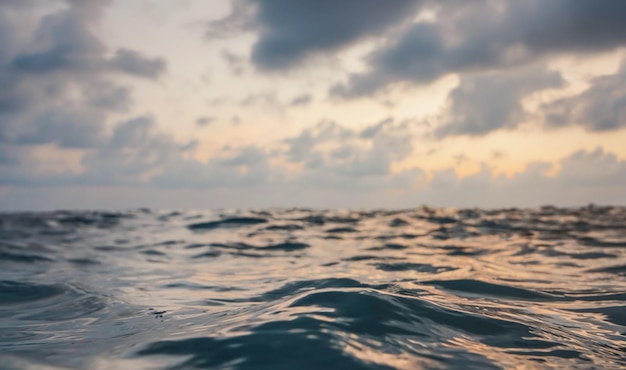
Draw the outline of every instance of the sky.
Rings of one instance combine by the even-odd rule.
[[[0,210],[123,209],[142,207],[172,209],[242,209],[276,207],[347,208],[477,207],[486,208],[554,206],[626,205],[626,21],[626,1],[620,0],[175,0],[0,0]]]

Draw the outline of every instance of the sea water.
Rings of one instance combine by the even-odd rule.
[[[0,215],[0,369],[467,369],[626,368],[626,208],[591,206],[573,209],[547,207],[526,210],[434,209],[356,211],[338,210],[280,209],[249,211],[160,211],[143,209],[123,212],[87,212],[5,213]]]

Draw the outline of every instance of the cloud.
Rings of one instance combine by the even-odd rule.
[[[285,102],[281,99],[279,97],[276,90],[267,90],[259,92],[250,93],[238,101],[238,104],[242,107],[258,107],[267,111],[271,111],[275,113],[283,114],[291,107],[305,106],[311,103],[313,99],[312,95],[308,94],[304,94],[294,97],[291,101]]]
[[[233,155],[222,158],[219,159],[219,163],[224,166],[231,167],[231,166],[236,167],[245,166],[250,167],[258,164],[267,161],[267,155],[265,151],[255,146],[247,146],[249,147],[240,148],[238,152]]]
[[[343,128],[333,121],[322,120],[315,127],[303,130],[298,136],[285,139],[284,142],[288,145],[288,149],[285,154],[288,160],[294,163],[302,162],[306,160],[313,154],[313,150],[320,144],[334,140],[346,140],[352,138],[355,134],[354,132]]]
[[[332,121],[322,121],[315,128],[303,130],[298,136],[286,139],[287,148],[284,153],[287,160],[295,164],[303,165],[303,176],[310,178],[313,183],[322,183],[334,178],[334,182],[342,182],[349,183],[356,179],[374,178],[379,177],[378,182],[385,182],[391,175],[391,166],[393,162],[405,159],[413,150],[410,134],[406,125],[397,124],[391,119],[387,119],[359,131],[344,128]]]
[[[98,145],[83,152],[80,156],[80,169],[47,171],[46,167],[48,163],[45,159],[34,157],[31,151],[23,150],[18,153],[19,147],[4,147],[0,152],[0,186],[44,188],[59,186],[64,187],[121,187],[146,188],[211,189],[258,186],[269,182],[275,174],[279,174],[281,170],[270,166],[270,157],[264,149],[251,146],[231,149],[216,156],[207,162],[202,162],[194,158],[197,142],[180,143],[159,129],[151,116],[140,116],[116,124],[111,132]]]
[[[86,12],[78,5],[59,12],[44,16],[41,20],[32,40],[28,48],[33,50],[14,57],[8,67],[16,73],[44,74],[61,71],[86,72],[117,72],[135,76],[154,79],[159,76],[165,69],[165,61],[159,58],[150,59],[133,50],[125,49],[118,49],[113,58],[106,58],[106,49],[103,44],[95,35],[92,30],[93,17],[91,12]]]
[[[265,109],[269,110],[273,110],[279,112],[283,111],[284,106],[279,99],[276,91],[262,91],[264,92],[252,93],[249,94],[239,101],[239,105],[243,107],[259,106]]]
[[[120,149],[141,147],[148,144],[151,137],[150,134],[155,126],[154,120],[150,117],[145,116],[132,119],[121,123],[116,126],[110,139],[107,146],[113,149]]]
[[[197,190],[209,207],[230,206],[238,207],[288,205],[371,207],[420,205],[485,206],[626,202],[624,196],[626,161],[601,149],[577,152],[556,163],[531,163],[526,170],[511,177],[497,175],[487,163],[478,173],[460,180],[452,167],[427,174],[414,157],[417,141],[409,124],[389,118],[360,129],[327,120],[268,146],[248,145],[225,148],[206,160],[200,160],[198,141],[183,142],[159,130],[156,118],[150,115],[134,116],[132,79],[154,80],[164,75],[168,64],[161,58],[148,56],[131,49],[108,49],[96,30],[109,1],[83,0],[52,0],[53,7],[40,1],[0,1],[0,181],[3,207],[17,187],[43,201],[62,187],[128,189],[142,189],[156,193]],[[255,31],[250,60],[259,70],[272,71],[295,67],[319,56],[330,55],[364,41],[374,50],[365,58],[365,69],[332,88],[335,97],[354,98],[371,95],[397,85],[427,84],[454,73],[460,84],[449,93],[446,107],[432,131],[436,140],[456,135],[481,136],[497,130],[518,128],[521,123],[539,117],[550,127],[580,125],[591,131],[607,131],[626,127],[626,65],[616,74],[594,78],[584,92],[546,104],[539,113],[526,110],[527,100],[543,90],[565,86],[560,73],[546,69],[551,57],[568,53],[578,56],[612,50],[626,45],[625,4],[622,0],[530,0],[523,2],[512,0],[357,0],[296,2],[289,0],[236,0],[232,16],[212,24],[226,31]],[[288,108],[307,106],[314,100],[311,94],[284,97],[261,86],[260,92],[228,97],[227,106],[260,108],[290,117]],[[234,74],[240,74],[249,61],[226,50],[221,55]],[[234,126],[241,123],[241,117],[234,112],[222,112]],[[206,116],[196,118],[197,126],[209,125],[215,118]],[[461,152],[457,160],[466,161]]]
[[[265,149],[254,146],[247,146],[243,147],[231,148],[212,158],[207,162],[202,162],[189,158],[180,158],[175,161],[171,161],[164,166],[160,174],[150,179],[150,185],[165,188],[194,189],[216,190],[220,189],[243,188],[247,189],[272,184],[281,177],[282,169],[270,165],[270,156]],[[254,190],[241,190],[245,192]]]
[[[252,50],[252,60],[255,65],[264,69],[278,69],[292,66],[309,56],[338,49],[366,37],[376,36],[390,28],[397,26],[416,10],[421,0],[395,0],[391,2],[384,2],[377,0],[345,0],[339,1],[325,0],[298,2],[287,0],[245,0],[236,2],[230,17],[210,25],[212,36],[217,28],[228,29],[251,29],[259,31],[259,38]]]
[[[16,151],[14,147],[0,146],[0,166],[14,166],[19,164],[20,162],[19,154]]]
[[[214,36],[217,29],[234,31],[241,30],[258,32],[258,40],[252,49],[252,63],[263,69],[278,69],[291,67],[306,60],[310,56],[332,52],[368,38],[386,36],[389,42],[368,56],[369,72],[352,75],[346,85],[338,85],[333,90],[334,94],[349,97],[369,94],[392,83],[407,81],[415,83],[428,83],[448,73],[459,73],[479,69],[505,68],[536,61],[546,56],[562,53],[581,53],[611,50],[626,44],[626,24],[622,21],[626,14],[626,4],[620,0],[554,0],[547,3],[541,0],[518,1],[512,0],[474,0],[470,1],[398,0],[391,2],[383,2],[376,0],[357,0],[301,2],[296,3],[288,0],[240,0],[235,2],[231,16],[210,25]],[[415,15],[428,11],[435,14],[434,21],[414,23]],[[397,35],[403,29],[403,35]]]
[[[546,171],[554,169],[551,164],[538,162],[529,164],[525,171],[509,178],[495,175],[485,164],[480,173],[458,180],[451,170],[436,172],[426,191],[432,204],[460,207],[499,207],[506,206],[529,207],[550,204],[564,206],[578,206],[590,203],[605,204],[626,204],[626,197],[622,191],[626,184],[626,160],[620,160],[613,154],[598,148],[593,151],[578,151],[560,161],[556,166],[562,169],[554,176],[547,176]]]
[[[591,81],[591,86],[581,93],[572,97],[562,98],[543,107],[546,122],[548,126],[557,127],[574,124],[579,125],[590,131],[600,132],[618,129],[626,127],[626,60],[624,60],[619,71],[615,74],[598,77]]]
[[[541,66],[534,66],[514,70],[490,72],[468,75],[462,77],[458,86],[449,93],[447,110],[440,126],[435,131],[435,136],[439,138],[455,135],[481,136],[502,128],[513,129],[526,120],[532,114],[524,109],[523,104],[524,99],[535,92],[550,88],[556,88],[564,86],[565,82],[558,72],[548,70]]]
[[[34,116],[22,126],[20,126],[19,133],[9,141],[14,144],[25,145],[40,145],[53,143],[63,148],[88,148],[96,146],[100,141],[103,133],[102,120],[103,116],[88,109],[48,109],[39,114]]]
[[[592,152],[582,151],[577,151],[561,162],[561,170],[558,178],[564,186],[581,187],[592,187],[599,188],[612,187],[617,189],[626,187],[626,161],[619,160],[616,155],[606,152],[601,148],[597,148]]]
[[[221,55],[223,59],[227,64],[234,76],[238,76],[242,75],[245,69],[246,63],[245,58],[241,56],[227,50],[223,50]]]
[[[68,148],[89,148],[99,145],[105,135],[104,128],[108,117],[114,113],[125,113],[132,105],[132,89],[116,81],[113,76],[118,75],[152,79],[156,78],[165,70],[165,62],[158,58],[148,58],[135,51],[127,49],[118,50],[113,57],[109,57],[109,52],[94,31],[102,12],[109,1],[91,1],[56,1],[56,10],[46,13],[46,6],[38,10],[39,2],[4,2],[0,4],[0,35],[0,49],[4,51],[0,57],[0,83],[3,87],[0,91],[0,145],[35,145],[52,144]]]
[[[227,147],[206,162],[195,159],[194,154],[197,142],[181,143],[159,130],[153,118],[149,116],[141,116],[117,123],[111,132],[91,148],[85,150],[80,158],[80,169],[51,173],[41,172],[42,158],[26,158],[28,163],[0,176],[0,184],[31,186],[57,185],[106,186],[136,186],[178,188],[202,188],[247,187],[274,184],[278,186],[290,186],[297,183],[316,184],[322,187],[342,186],[347,187],[355,186],[355,180],[359,182],[356,186],[363,189],[393,186],[406,182],[406,174],[391,174],[390,167],[393,162],[406,158],[413,148],[405,126],[396,124],[391,120],[386,120],[360,131],[343,128],[336,123],[325,121],[313,128],[303,130],[298,136],[284,140],[284,150],[270,150],[256,146]],[[302,170],[291,174],[280,164],[283,160],[302,166]],[[289,176],[293,182],[286,182]]]
[[[240,208],[282,206],[300,206],[320,208],[348,207],[353,208],[408,208],[422,205],[489,208],[500,207],[533,207],[549,204],[560,206],[578,206],[591,203],[602,204],[626,204],[626,196],[623,191],[626,186],[626,160],[620,160],[613,154],[600,149],[576,152],[555,164],[538,162],[529,164],[525,170],[511,177],[498,176],[485,164],[477,174],[459,179],[453,169],[444,169],[433,173],[430,182],[422,170],[415,168],[386,176],[356,177],[327,173],[327,168],[299,173],[295,177],[268,163],[268,153],[259,148],[238,148],[226,156],[203,163],[191,160],[173,162],[162,172],[140,186],[122,186],[109,183],[93,183],[88,186],[71,186],[65,176],[61,187],[50,186],[52,178],[46,179],[46,187],[32,187],[32,183],[20,183],[21,187],[6,188],[0,195],[2,209],[44,209],[64,207],[123,208],[142,206],[165,208],[196,207],[235,207]],[[221,161],[225,158],[232,158],[240,151],[259,150],[265,159],[244,170],[238,166],[225,166]],[[7,171],[1,171],[0,183],[6,184]],[[561,169],[554,175],[545,175],[556,167]]]
[[[85,170],[75,177],[76,181],[84,183],[101,185],[106,184],[142,184],[168,166],[173,166],[184,161],[184,153],[194,149],[194,145],[180,143],[174,140],[171,136],[159,131],[153,118],[149,116],[142,116],[118,123],[106,141],[92,151],[88,151],[82,158],[81,162]]]
[[[346,98],[352,98],[372,94],[392,84],[401,83],[427,84],[450,73],[469,73],[488,70],[505,70],[536,62],[550,56],[565,53],[590,53],[611,50],[626,45],[626,24],[622,20],[626,15],[626,3],[619,0],[598,1],[590,0],[554,0],[547,3],[541,0],[517,1],[513,0],[471,1],[463,5],[453,0],[436,3],[429,2],[430,9],[437,13],[436,21],[415,23],[400,38],[390,38],[388,44],[374,51],[367,59],[369,71],[350,75],[346,83],[333,86],[330,94]]]
[[[398,40],[384,48],[377,50],[367,58],[370,71],[350,75],[346,84],[338,84],[332,87],[330,91],[331,95],[344,98],[353,98],[374,93],[391,83],[405,81],[417,83],[429,83],[447,72],[443,63],[445,52],[440,27],[436,24],[429,24],[419,23],[414,26]]]
[[[348,46],[376,38],[375,49],[365,57],[365,71],[347,75],[345,81],[330,87],[329,94],[335,98],[350,99],[372,95],[398,85],[426,85],[450,74],[458,75],[462,84],[448,98],[449,109],[436,132],[437,137],[456,135],[483,135],[500,128],[515,128],[530,115],[523,107],[522,101],[534,93],[545,89],[562,87],[566,84],[557,73],[538,66],[547,65],[551,57],[564,54],[583,55],[615,50],[626,45],[626,3],[621,0],[557,0],[549,1],[482,0],[462,1],[407,0],[388,2],[369,0],[319,1],[302,4],[286,0],[238,0],[228,18],[213,24],[229,28],[255,32],[258,38],[251,51],[252,62],[261,69],[270,70],[290,68],[318,55],[329,54]],[[623,127],[622,99],[619,90],[624,78],[616,76],[592,81],[596,86],[581,97],[562,100],[547,107],[547,125],[554,126],[580,124],[595,132]],[[310,103],[307,95],[293,99],[291,106]],[[618,97],[602,101],[602,95]]]
[[[147,58],[137,51],[126,49],[119,49],[111,60],[110,65],[112,69],[132,75],[152,79],[159,77],[165,69],[166,65],[165,61],[160,58]]]
[[[214,122],[215,121],[215,117],[211,116],[204,116],[202,117],[198,117],[195,122],[196,122],[196,125],[202,127],[207,126]]]
[[[253,0],[232,0],[230,3],[232,9],[230,15],[222,19],[214,20],[207,23],[205,37],[208,39],[223,38],[232,36],[253,28],[252,21],[254,17],[255,8],[251,6]]]
[[[311,103],[313,99],[312,95],[310,94],[303,94],[298,96],[297,96],[292,99],[289,105],[293,107],[296,106],[305,106]]]

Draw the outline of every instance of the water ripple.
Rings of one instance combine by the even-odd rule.
[[[0,362],[12,369],[44,368],[81,369],[135,368],[166,369],[376,369],[625,368],[626,346],[626,208],[593,206],[567,209],[551,207],[500,210],[423,208],[399,211],[367,211],[291,209],[205,212],[138,210],[124,212],[74,211],[0,214]]]

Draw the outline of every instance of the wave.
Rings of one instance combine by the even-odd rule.
[[[377,369],[626,368],[626,222],[626,207],[592,207],[489,210],[473,209],[462,210],[426,208],[398,211],[381,210],[369,211],[291,209],[199,212],[138,209],[124,212],[74,211],[0,214],[0,365],[13,369],[45,368],[62,369],[113,368],[190,369],[196,368],[253,369]]]

